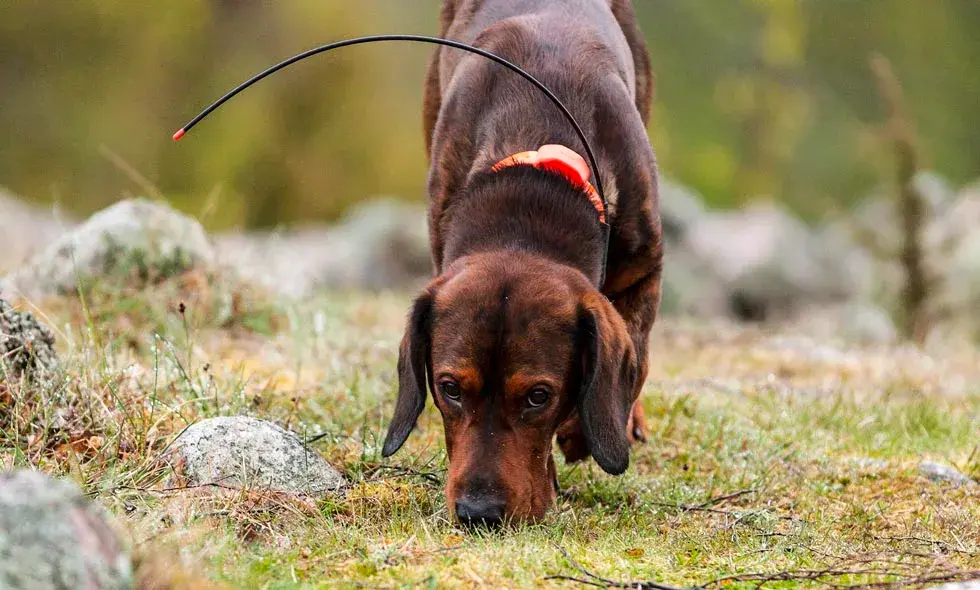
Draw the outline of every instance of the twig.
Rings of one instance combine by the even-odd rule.
[[[937,545],[942,547],[949,551],[973,557],[977,555],[977,553],[956,548],[952,543],[938,539],[932,539],[914,536],[874,536],[873,539],[879,541],[892,541],[896,542],[903,541],[916,541],[921,543]]]
[[[702,505],[691,505],[662,502],[651,502],[650,504],[657,506],[677,509],[683,512],[703,512],[723,515],[739,519],[743,519],[749,514],[762,514],[762,511],[757,510],[753,511],[747,511],[741,514],[735,511],[726,510],[713,508]],[[776,519],[797,522],[806,522],[805,519],[788,515],[775,514]]]
[[[99,150],[100,154],[149,195],[155,200],[164,201],[165,197],[160,189],[158,188],[134,167],[119,155],[105,145],[100,145]]]
[[[870,569],[828,569],[783,571],[768,573],[755,573],[737,574],[719,577],[694,587],[700,589],[704,589],[732,582],[759,582],[760,586],[765,583],[781,581],[815,581],[829,577],[837,577],[849,575],[894,575],[886,571]]]
[[[923,242],[928,213],[926,200],[914,183],[920,166],[913,126],[906,111],[901,84],[893,70],[890,61],[882,55],[875,54],[871,56],[870,66],[888,115],[887,130],[895,152],[898,195],[898,208],[900,212],[903,241],[899,258],[905,273],[905,283],[902,296],[904,319],[903,330],[906,338],[914,339],[918,344],[922,344],[928,330],[927,308],[930,303],[933,282],[927,275]]]
[[[441,480],[436,472],[428,472],[406,467],[379,465],[368,471],[368,477],[374,479],[392,479],[407,476],[415,476],[420,477],[436,485],[440,484]],[[387,476],[382,476],[377,473],[381,471],[390,471],[395,472]]]
[[[556,575],[546,576],[545,580],[563,580],[575,582],[598,587],[613,588],[634,588],[640,590],[681,590],[680,588],[659,583],[660,582],[620,582],[601,577],[587,569],[576,561],[561,545],[555,544],[555,546],[563,555],[570,564],[581,573],[585,575],[588,579],[584,579],[571,576]]]
[[[688,587],[687,590],[705,590],[735,582],[755,582],[759,588],[770,582],[819,582],[828,586],[853,588],[912,587],[920,587],[929,584],[966,581],[980,577],[980,570],[953,570],[916,576],[909,572],[866,567],[875,560],[866,560],[854,564],[850,567],[829,567],[822,569],[806,569],[771,572],[756,572],[727,575]],[[651,581],[636,581],[626,582],[609,579],[598,575],[578,563],[562,546],[554,544],[565,558],[583,577],[568,575],[549,575],[544,580],[562,580],[595,587],[610,588],[634,588],[640,590],[681,590],[680,588]],[[887,581],[835,584],[832,578],[860,575],[895,578]],[[853,567],[858,565],[864,565],[865,567]]]
[[[185,492],[206,488],[215,488],[223,490],[251,494],[262,495],[266,494],[272,497],[306,496],[311,495],[300,492],[293,492],[279,491],[257,487],[253,488],[238,487],[222,484],[219,480],[205,483],[156,489],[125,485],[119,485],[103,490],[96,490],[85,494],[92,497],[102,494],[113,494],[119,491],[131,491],[148,494],[163,494]]]
[[[702,504],[698,505],[698,508],[707,508],[742,496],[757,492],[758,490],[754,488],[749,488],[713,498]]]
[[[564,575],[550,575],[543,578],[545,580],[567,581],[590,586],[603,588],[610,587],[606,584],[587,579]]]

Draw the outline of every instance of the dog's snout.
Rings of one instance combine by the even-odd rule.
[[[475,498],[465,497],[455,501],[455,514],[459,523],[465,526],[479,526],[496,527],[503,522],[505,511],[505,503],[486,498]]]

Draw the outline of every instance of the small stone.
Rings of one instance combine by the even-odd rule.
[[[59,364],[54,349],[55,341],[54,335],[48,327],[38,322],[30,312],[16,311],[6,300],[0,299],[0,382],[25,376],[29,378],[43,378],[53,372]]]
[[[948,482],[963,485],[977,485],[976,481],[952,467],[939,463],[928,461],[919,463],[918,470],[921,475],[933,481],[942,482]]]
[[[122,201],[96,214],[74,230],[64,235],[27,263],[0,282],[0,290],[20,293],[29,297],[68,293],[77,290],[79,281],[98,279],[140,280],[161,279],[176,275],[190,269],[213,264],[214,252],[206,234],[198,222],[175,211],[163,203],[141,199]]]
[[[132,587],[132,564],[127,551],[101,508],[86,499],[74,484],[34,471],[23,470],[0,474],[0,587],[13,590],[30,590],[38,588],[69,590],[80,588],[96,590],[120,589]]]
[[[949,583],[931,587],[930,590],[980,590],[980,579],[977,580],[954,583]]]
[[[206,485],[215,484],[232,488],[260,489],[279,492],[317,494],[340,488],[346,483],[342,475],[316,453],[306,448],[299,437],[270,422],[245,416],[211,418],[189,426],[173,443],[166,458],[174,468],[176,475],[188,485]]]

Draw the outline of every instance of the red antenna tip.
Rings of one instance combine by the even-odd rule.
[[[181,127],[173,136],[173,140],[176,141],[180,140],[185,134],[186,130],[182,128]]]

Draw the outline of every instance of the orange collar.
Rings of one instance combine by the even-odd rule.
[[[551,171],[562,175],[574,186],[585,192],[589,200],[598,212],[600,222],[604,224],[606,219],[605,210],[602,200],[593,186],[590,182],[590,169],[584,158],[566,146],[554,144],[542,145],[538,150],[521,152],[510,156],[500,161],[490,169],[495,172],[516,165],[529,165],[541,170]]]

